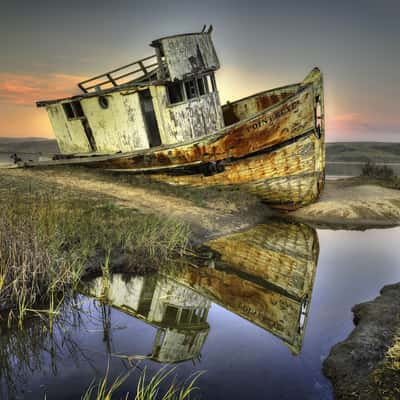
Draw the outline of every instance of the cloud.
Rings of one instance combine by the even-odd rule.
[[[86,77],[77,75],[71,75],[59,73],[54,73],[47,75],[35,75],[0,72],[0,102],[15,105],[34,105],[35,101],[56,98],[68,97],[78,92],[77,83],[87,78]]]
[[[360,113],[352,112],[334,115],[326,120],[327,131],[333,131],[347,133],[376,133],[378,134],[382,132],[400,132],[400,119],[395,117],[390,118],[390,119],[385,116],[376,113],[372,114],[364,115]]]

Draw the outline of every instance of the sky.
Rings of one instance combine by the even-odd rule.
[[[235,100],[260,91],[300,81],[316,65],[323,71],[325,83],[326,131],[328,141],[400,141],[400,0],[300,0],[185,1],[87,0],[3,0],[0,13],[0,137],[54,137],[45,110],[35,107],[35,101],[68,96],[79,93],[76,82],[154,53],[148,44],[154,39],[170,34],[200,31],[204,24],[213,24],[213,39],[221,64],[216,76],[219,91],[222,102]]]

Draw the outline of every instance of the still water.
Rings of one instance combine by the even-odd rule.
[[[354,231],[315,230],[303,224],[269,221],[248,231],[208,242],[207,256],[198,269],[191,267],[168,268],[163,275],[139,277],[116,274],[108,281],[98,277],[84,288],[85,295],[80,295],[66,306],[50,332],[40,320],[29,321],[22,331],[2,331],[0,349],[1,399],[15,399],[79,399],[94,378],[101,378],[109,367],[110,380],[137,365],[122,389],[133,393],[140,372],[145,366],[151,373],[166,364],[176,363],[178,377],[183,379],[197,371],[206,371],[198,381],[201,399],[332,399],[331,385],[321,372],[322,363],[332,346],[345,338],[353,328],[351,309],[353,305],[375,298],[383,285],[400,281],[400,228],[382,230]],[[104,296],[105,302],[96,301],[95,296]]]

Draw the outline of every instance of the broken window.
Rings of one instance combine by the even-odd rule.
[[[191,99],[198,96],[197,93],[197,89],[196,84],[194,79],[192,79],[185,82],[185,88],[187,99]]]
[[[162,322],[173,323],[178,322],[178,313],[179,309],[177,307],[170,305],[166,305],[165,311],[164,313]]]
[[[71,103],[73,104],[72,105],[74,110],[75,115],[77,118],[84,117],[84,114],[80,101],[75,101]]]
[[[218,90],[217,89],[215,77],[214,73],[213,72],[210,76],[211,80],[212,88],[214,92]]]
[[[190,79],[183,81],[175,81],[170,83],[166,86],[169,100],[169,104],[179,103],[188,99],[191,99],[208,94],[215,90],[215,80],[213,79],[213,75],[209,74],[192,79]]]
[[[71,103],[63,103],[63,108],[66,115],[68,119],[70,119],[74,118],[74,112]]]
[[[205,94],[207,92],[205,91],[204,78],[202,77],[197,79],[197,84],[200,97],[201,96]]]
[[[68,119],[82,118],[85,116],[80,101],[74,101],[70,103],[63,103],[63,108],[66,115]]]
[[[211,87],[209,83],[209,77],[210,76],[206,75],[203,77],[203,81],[205,93],[209,93],[211,92],[210,87]]]
[[[179,103],[177,102],[182,102],[184,99],[182,87],[182,83],[179,81],[174,81],[176,82],[169,83],[167,86],[167,90],[170,104]]]

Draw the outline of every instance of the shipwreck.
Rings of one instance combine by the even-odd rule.
[[[324,182],[325,159],[324,138],[324,101],[322,73],[315,67],[302,82],[258,93],[221,106],[215,74],[220,64],[212,39],[212,28],[205,28],[200,32],[169,36],[152,41],[153,55],[93,77],[78,84],[82,94],[62,99],[38,101],[36,106],[46,108],[61,153],[50,159],[37,162],[20,162],[24,167],[73,164],[151,175],[152,179],[175,185],[202,187],[216,186],[240,188],[254,193],[271,206],[286,209],[294,209],[315,201],[321,192]]]

